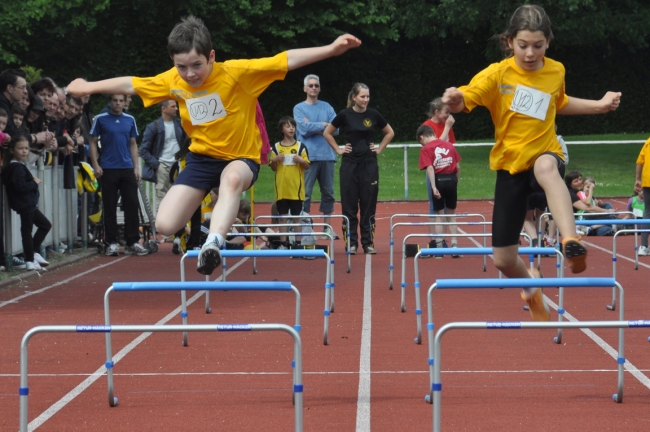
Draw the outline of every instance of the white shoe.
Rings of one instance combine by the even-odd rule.
[[[650,256],[650,248],[646,246],[640,246],[638,251],[638,255],[641,256]]]
[[[26,267],[25,268],[26,271],[30,271],[34,270],[36,271],[40,270],[44,270],[43,269],[36,261],[32,262],[29,262],[29,261],[25,263]]]
[[[109,256],[118,256],[119,254],[119,246],[117,243],[113,243],[108,246],[105,253]]]
[[[44,267],[49,266],[49,262],[44,259],[39,253],[34,253],[34,262],[38,263],[40,266]]]
[[[124,251],[125,255],[130,255],[145,256],[149,254],[149,250],[144,247],[137,242],[130,246],[126,246]]]

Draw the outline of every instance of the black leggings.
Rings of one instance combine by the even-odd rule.
[[[378,194],[378,182],[379,178],[378,167],[376,159],[361,163],[355,163],[347,162],[344,158],[340,168],[340,184],[341,202],[343,214],[348,217],[350,224],[350,246],[357,247],[359,239],[357,231],[358,225],[361,233],[361,246],[373,246],[376,207]],[[360,219],[357,218],[357,213],[360,213]]]
[[[45,238],[52,226],[49,220],[37,209],[35,211],[20,213],[21,223],[21,233],[23,249],[25,256],[25,262],[34,262],[34,252],[39,250]],[[32,232],[35,225],[37,230],[32,239]]]

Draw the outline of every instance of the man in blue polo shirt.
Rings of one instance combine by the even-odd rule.
[[[334,175],[337,156],[323,136],[323,132],[329,123],[336,117],[336,113],[329,103],[319,100],[320,86],[320,81],[317,75],[310,74],[305,77],[303,89],[306,94],[306,100],[296,105],[293,112],[297,127],[297,139],[307,147],[311,165],[309,170],[305,171],[305,199],[303,203],[303,211],[309,214],[313,188],[316,181],[319,183],[321,195],[320,211],[325,217],[324,223],[331,223],[327,216],[332,214],[334,209]],[[323,232],[331,233],[335,239],[339,238],[337,234],[327,228]],[[337,129],[335,135],[339,134]]]
[[[91,131],[90,155],[95,174],[101,183],[105,237],[104,241],[108,246],[105,254],[112,256],[119,256],[119,251],[117,219],[116,215],[118,196],[118,190],[121,195],[125,223],[124,234],[126,242],[125,254],[143,256],[149,253],[139,242],[140,238],[138,212],[138,183],[140,179],[138,163],[138,150],[136,140],[138,133],[135,120],[131,115],[124,113],[125,96],[120,94],[109,95],[110,110],[95,117]],[[101,155],[98,159],[98,140],[101,144]]]

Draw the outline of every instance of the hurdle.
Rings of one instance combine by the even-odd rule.
[[[586,215],[600,216],[607,215],[621,215],[625,214],[634,216],[633,212],[627,211],[621,211],[619,212],[586,213],[574,213],[574,218],[584,217]],[[543,235],[542,232],[542,220],[546,217],[552,216],[550,212],[545,212],[540,215],[539,218],[537,234],[538,243],[538,247],[541,247]],[[601,224],[602,219],[593,219],[589,218],[584,220],[576,219],[576,225],[594,225]],[[559,229],[556,228],[555,236],[556,240],[555,248],[560,248],[559,236],[560,237]],[[613,224],[620,225],[628,225],[628,223],[622,223],[628,219],[614,219],[617,221]],[[638,249],[638,239],[635,233],[635,249]],[[541,255],[538,259],[538,268],[541,268]],[[587,222],[585,223],[577,223],[579,222]]]
[[[619,288],[620,304],[619,321],[623,321],[624,292],[622,286],[612,278],[510,278],[508,279],[440,279],[430,286],[427,295],[427,301],[429,322],[427,326],[428,335],[429,357],[428,361],[430,374],[430,394],[424,398],[429,404],[433,400],[435,388],[434,383],[439,382],[439,377],[435,376],[436,357],[437,353],[434,341],[434,332],[432,298],[432,294],[435,289],[516,288],[531,288],[570,287],[574,288],[585,287],[610,287],[615,285]],[[558,323],[521,323],[524,324],[539,325],[543,324],[547,326],[537,328],[558,328],[558,338],[553,340],[557,343],[561,338],[561,329],[572,327],[571,323],[562,321],[561,316],[566,311],[558,308]],[[619,358],[623,358],[623,330],[619,329]],[[622,387],[619,395],[622,399]]]
[[[593,321],[553,323],[531,322],[459,322],[446,324],[439,329],[435,337],[435,370],[434,375],[435,379],[432,385],[433,401],[433,432],[441,432],[441,394],[442,388],[440,367],[441,361],[441,339],[447,331],[458,329],[536,329],[559,328],[619,328],[619,334],[618,355],[617,360],[618,370],[617,393],[613,394],[612,399],[620,404],[623,400],[624,366],[625,362],[623,340],[623,332],[625,328],[635,328],[650,327],[650,320],[637,320],[633,321]]]
[[[626,229],[617,231],[613,236],[612,253],[612,277],[616,280],[617,264],[617,238],[619,234],[633,233],[635,236],[635,265],[634,269],[638,271],[638,233],[650,232],[650,229],[634,228],[636,229]],[[599,220],[576,220],[576,225],[589,225],[600,224],[607,225],[614,224],[626,226],[635,225],[650,225],[650,220],[646,219],[625,219],[621,220],[615,219],[601,219]],[[606,305],[607,309],[614,311],[616,308],[616,302],[615,287],[613,287],[612,297],[612,301],[611,305]]]
[[[294,353],[292,365],[293,369],[293,400],[295,415],[295,432],[303,432],[303,392],[302,369],[302,345],[299,333],[291,327],[284,324],[222,324],[218,325],[192,325],[188,326],[180,325],[64,325],[40,326],[30,329],[24,336],[21,343],[20,374],[20,386],[19,390],[20,408],[20,432],[28,432],[28,399],[29,395],[28,378],[28,343],[34,335],[42,333],[104,333],[108,335],[114,332],[183,332],[187,331],[200,332],[239,332],[262,331],[282,331],[289,334],[293,338],[294,344]],[[112,376],[113,362],[110,358],[105,365],[109,379],[108,394],[110,407],[117,406],[118,400],[114,395]]]
[[[257,225],[257,219],[278,219],[282,218],[291,219],[323,219],[323,220],[331,218],[342,219],[342,226],[345,230],[343,240],[346,247],[346,252],[349,250],[350,236],[350,224],[349,219],[346,215],[331,214],[333,215],[307,216],[279,216],[261,215],[256,217],[254,221]],[[296,225],[305,226],[303,225],[314,226],[321,226],[325,227],[329,226],[333,230],[332,224],[324,223],[315,223],[317,224],[309,223],[304,224],[302,223]],[[350,273],[351,269],[351,258],[349,253],[346,253],[347,256],[347,273]],[[331,242],[335,238],[323,232],[318,233],[318,235],[329,238]],[[277,224],[273,225],[277,227]],[[333,250],[333,242],[332,244],[332,248]],[[332,255],[334,254],[332,249]]]
[[[460,237],[465,238],[480,237],[484,237],[484,244],[486,237],[490,237],[492,233],[466,234],[436,234],[412,233],[406,235],[402,241],[402,250],[406,251],[406,244],[407,240],[413,237]],[[401,260],[402,267],[401,272],[401,281],[400,285],[401,289],[401,312],[406,312],[405,297],[405,292],[408,285],[406,281],[406,254],[403,252]],[[436,254],[436,256],[451,255],[457,255],[457,249],[451,248],[447,248],[452,252],[448,253],[444,253]],[[483,271],[486,272],[486,259],[487,255],[483,254],[484,265],[483,263]],[[525,237],[530,241],[531,239],[527,233],[523,232],[519,235]],[[531,255],[531,271],[533,268],[533,258]],[[425,254],[421,254],[427,257],[431,257],[434,255]],[[429,249],[427,248],[423,248],[420,250]],[[444,250],[444,249],[435,248],[435,249]]]
[[[333,260],[330,260],[329,256],[324,250],[316,249],[291,249],[287,250],[221,250],[222,262],[227,257],[239,258],[256,257],[291,257],[295,258],[312,257],[316,258],[321,257],[326,258],[325,296],[324,317],[324,333],[323,340],[325,345],[329,345],[328,332],[330,314],[334,312],[334,284],[330,279],[332,274],[331,267]],[[181,291],[181,316],[183,324],[187,324],[187,320],[188,314],[187,310],[185,290],[193,288],[176,288]],[[184,280],[185,275],[184,262],[185,258],[197,258],[200,251],[196,250],[192,250],[183,255],[181,259],[181,280]],[[183,335],[183,345],[187,347],[187,335]],[[227,282],[223,278],[221,282],[212,282],[218,286]],[[228,290],[228,288],[217,288],[214,290]],[[253,284],[266,283],[264,282],[250,282]],[[224,270],[227,265],[223,262]],[[209,307],[210,312],[205,313],[210,313],[213,309]],[[194,288],[195,289],[206,289],[204,288]],[[207,296],[210,291],[206,291]],[[247,282],[238,282],[244,284]],[[208,299],[205,304],[208,305]]]
[[[414,267],[415,279],[414,283],[416,308],[416,324],[417,334],[414,342],[421,345],[422,339],[422,315],[420,295],[419,266],[418,259],[423,255],[436,255],[440,256],[445,255],[449,255],[463,251],[463,255],[481,255],[485,256],[493,254],[493,248],[462,248],[450,249],[429,248],[425,249],[421,249],[415,257],[414,262]],[[551,248],[518,247],[518,253],[521,255],[528,255],[531,271],[534,267],[534,255],[539,253],[548,254],[555,254],[559,257],[556,266],[557,277],[563,277],[563,271],[564,257],[557,249]],[[563,310],[563,297],[562,289],[560,286],[560,300],[559,298],[560,309]],[[561,332],[558,336],[558,344],[561,340]],[[558,320],[562,320],[562,314],[559,314]],[[496,280],[505,280],[500,277]],[[432,322],[431,314],[429,320]],[[469,252],[465,253],[466,249]],[[501,276],[501,271],[498,275]]]
[[[390,240],[390,252],[389,275],[389,290],[393,290],[394,250],[394,229],[401,226],[425,226],[440,225],[444,226],[455,225],[461,225],[465,226],[470,225],[477,225],[483,227],[483,234],[487,234],[486,230],[486,226],[490,225],[493,223],[483,221],[481,222],[456,222],[452,223],[446,222],[398,222],[391,225]],[[428,233],[427,236],[432,237],[448,236],[446,234],[438,235]],[[485,272],[487,268],[487,259],[484,257],[483,270]],[[483,238],[484,247],[486,247],[486,236],[480,235]],[[474,235],[478,237],[479,235]]]

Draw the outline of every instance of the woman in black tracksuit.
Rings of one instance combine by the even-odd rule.
[[[368,106],[370,97],[368,85],[356,82],[348,96],[347,108],[338,113],[322,134],[337,153],[343,156],[340,171],[340,179],[341,201],[343,213],[350,220],[350,254],[356,254],[358,243],[357,224],[361,227],[361,243],[366,254],[375,254],[373,236],[379,177],[377,162],[377,155],[381,153],[394,137],[393,130],[380,113]],[[339,148],[332,134],[339,128],[343,129],[346,142],[345,147]],[[373,142],[376,129],[385,134],[379,146],[375,146]],[[360,222],[357,217],[360,208]]]

